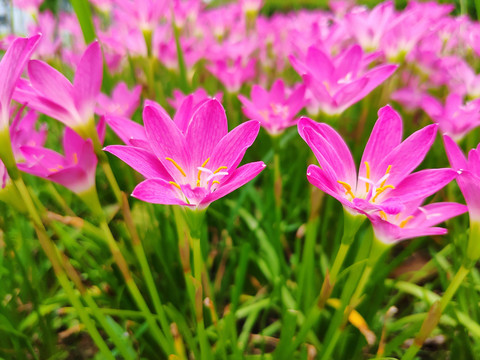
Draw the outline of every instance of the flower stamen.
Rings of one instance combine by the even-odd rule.
[[[187,176],[185,172],[180,166],[177,162],[175,162],[172,158],[166,157],[165,159],[171,162],[172,162],[172,163],[181,173],[184,177],[188,177]]]
[[[181,190],[181,189],[180,185],[175,182],[171,181],[169,181],[170,184],[176,187],[180,190]]]
[[[381,187],[377,189],[376,188],[376,193],[374,197],[371,199],[372,203],[376,201],[374,200],[382,193],[386,190],[390,188],[390,189],[394,189],[396,188],[392,185],[388,185]]]
[[[369,181],[370,177],[370,165],[368,161],[366,161],[364,162],[366,169],[366,177]],[[366,187],[366,191],[368,194],[369,190],[369,185],[371,185],[367,182],[365,183]]]
[[[414,218],[414,216],[410,215],[412,216],[409,216],[402,221],[399,226],[400,228],[404,228],[410,220]]]
[[[393,165],[390,165],[387,167],[387,171],[386,169],[385,175],[389,174],[391,170],[392,166]],[[387,179],[385,177],[385,181],[384,179],[380,186],[381,188],[384,187],[385,183]]]
[[[339,180],[336,181],[341,184],[345,189],[346,190],[345,194],[349,194],[354,199],[355,199],[355,195],[353,194],[351,186],[347,183]]]
[[[217,174],[219,172],[223,169],[225,169],[226,171],[227,167],[225,166],[221,166],[213,172],[213,174]]]
[[[198,170],[198,174],[196,186],[199,187],[200,185],[201,174],[202,170],[201,168],[204,168],[209,161],[210,160],[210,156],[209,158],[207,158],[201,166],[201,167],[197,168],[200,170]]]

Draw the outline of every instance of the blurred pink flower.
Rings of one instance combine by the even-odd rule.
[[[453,169],[457,170],[459,174],[456,179],[466,201],[471,221],[479,223],[480,221],[480,144],[475,148],[469,151],[467,159],[458,145],[448,136],[444,136],[444,142],[447,155]]]
[[[467,206],[457,203],[441,202],[420,206],[424,199],[419,200],[406,204],[404,210],[395,215],[389,215],[382,213],[368,216],[372,224],[376,238],[386,244],[392,244],[402,240],[425,236],[438,235],[442,235],[447,233],[447,229],[434,226],[467,211]]]
[[[25,145],[20,148],[27,162],[18,164],[19,169],[27,173],[50,180],[64,186],[74,192],[80,194],[89,190],[95,185],[95,173],[97,162],[92,143],[90,139],[85,140],[72,130],[66,127],[63,139],[63,146],[65,153],[65,157],[47,148]]]
[[[36,35],[29,38],[18,38],[11,44],[0,62],[0,132],[5,131],[9,125],[10,109],[10,105],[16,84],[21,74],[26,63],[35,49],[40,38],[40,35]]]
[[[427,94],[423,96],[421,105],[423,109],[434,122],[438,124],[442,134],[446,134],[458,142],[472,130],[480,125],[480,99],[468,102],[464,105],[463,97],[458,94],[453,93],[448,95],[444,105],[436,98]]]
[[[108,96],[102,93],[99,94],[97,100],[97,104],[95,112],[100,115],[105,115],[109,114],[126,117],[130,117],[140,105],[141,85],[137,85],[130,91],[124,82],[120,82],[114,87],[111,97]]]
[[[21,103],[28,103],[28,106],[61,122],[84,135],[84,130],[93,120],[97,97],[100,92],[103,73],[101,48],[98,42],[93,42],[84,53],[76,70],[73,84],[59,72],[44,62],[37,60],[31,60],[28,65],[28,71],[30,82],[25,81],[19,82],[14,98]]]
[[[366,66],[370,60],[363,52],[359,45],[354,45],[343,51],[335,57],[330,56],[319,49],[314,47],[310,47],[304,63],[291,55],[290,58],[292,65],[299,74],[303,76],[304,81],[308,88],[313,94],[318,105],[322,112],[331,115],[340,114],[349,107],[362,99],[385,80],[397,69],[397,65],[390,64],[377,66],[371,69],[366,69]]]
[[[256,59],[252,58],[246,63],[243,62],[241,57],[237,57],[233,62],[226,60],[218,60],[206,66],[209,71],[224,85],[228,92],[233,93],[237,93],[245,82],[254,78],[256,73],[255,64],[256,66]]]
[[[251,92],[251,100],[242,95],[238,95],[239,100],[243,103],[243,113],[250,119],[260,121],[261,124],[270,134],[275,135],[281,132],[287,127],[295,125],[298,119],[294,119],[298,112],[304,107],[305,103],[304,97],[305,91],[305,85],[300,85],[288,95],[284,83],[282,79],[278,79],[272,86],[271,91],[267,91],[258,85],[253,86]]]

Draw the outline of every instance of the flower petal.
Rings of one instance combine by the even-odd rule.
[[[365,162],[369,163],[371,172],[369,177],[375,182],[385,175],[385,170],[381,171],[377,165],[380,165],[385,156],[390,153],[393,149],[401,143],[402,137],[402,120],[397,112],[388,105],[379,110],[378,115],[378,119],[372,131],[369,139],[366,145],[361,161],[359,173],[359,176],[366,177],[366,169]],[[363,181],[359,180],[360,181],[363,185]]]
[[[141,200],[144,201],[157,204],[191,206],[181,199],[184,195],[175,186],[166,181],[162,179],[154,178],[156,179],[148,179],[144,181],[137,185],[133,191],[132,196]]]
[[[206,160],[212,156],[213,150],[219,142],[228,132],[228,126],[225,111],[219,101],[215,99],[210,99],[195,111],[189,124],[185,136],[186,141],[190,149],[193,166],[201,166]]]
[[[146,134],[151,147],[155,154],[173,178],[182,183],[187,180],[193,179],[196,173],[191,166],[191,159],[189,150],[184,136],[175,124],[166,113],[158,111],[157,107],[149,106],[145,106],[143,113]]]
[[[253,121],[248,121],[238,126],[224,136],[217,144],[212,152],[211,159],[208,164],[210,168],[214,170],[222,166],[227,167],[226,172],[231,171],[236,168],[236,167],[241,160],[247,148],[251,146],[255,140],[258,134],[260,126],[260,122],[252,120]]]
[[[259,161],[260,162],[255,162],[246,164],[238,168],[231,174],[226,182],[221,184],[217,189],[208,195],[201,201],[200,206],[206,206],[212,202],[230,193],[250,181],[260,173],[266,166],[263,162]]]
[[[141,148],[131,146],[111,145],[104,148],[104,150],[116,156],[142,175],[147,178],[161,178],[168,181],[172,180],[170,175],[162,164],[153,153]]]
[[[124,117],[111,115],[106,115],[105,119],[108,124],[119,138],[126,144],[130,144],[131,139],[135,139],[147,141],[145,130],[143,126],[129,119]]]
[[[75,104],[81,117],[84,121],[87,121],[89,117],[93,116],[97,97],[99,95],[103,76],[103,59],[99,43],[95,41],[88,46],[79,62],[75,75],[73,84]]]
[[[28,72],[31,83],[37,92],[43,97],[67,110],[72,114],[76,114],[77,113],[73,97],[74,90],[72,85],[65,76],[44,62],[37,60],[31,60],[28,65]]]
[[[409,137],[396,147],[388,154],[384,157],[383,161],[379,164],[377,169],[378,173],[386,173],[388,167],[391,165],[390,175],[387,182],[390,185],[396,186],[422,162],[426,154],[435,140],[437,129],[437,125],[433,124],[415,132]]]
[[[453,180],[458,175],[456,171],[448,168],[444,168],[440,169],[427,169],[408,175],[395,189],[389,190],[389,189],[378,196],[378,202],[382,202],[382,199],[387,198],[395,198],[404,203],[421,198],[425,198],[435,193]]]

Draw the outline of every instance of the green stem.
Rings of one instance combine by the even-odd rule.
[[[184,209],[185,222],[188,227],[188,234],[190,246],[193,254],[193,278],[186,273],[185,272],[187,286],[193,287],[194,291],[194,297],[190,296],[196,319],[196,324],[200,349],[200,359],[205,360],[212,359],[211,348],[207,338],[205,327],[203,311],[203,302],[204,298],[203,293],[203,279],[205,275],[206,284],[208,281],[208,276],[205,271],[201,243],[201,228],[205,218],[203,213],[205,212],[187,209]]]
[[[424,342],[436,327],[440,319],[441,315],[448,305],[470,270],[462,265],[449,285],[439,302],[433,304],[429,312],[423,322],[422,326],[413,343],[401,359],[402,360],[412,360],[423,345]]]
[[[178,62],[180,77],[180,88],[184,93],[188,93],[190,90],[184,56],[183,51],[180,40],[180,30],[175,23],[173,19],[172,24],[174,34],[176,47]],[[173,11],[172,14],[173,16]]]
[[[64,290],[70,302],[73,306],[88,332],[104,357],[113,360],[115,359],[102,337],[86,312],[82,304],[71,285],[58,257],[55,248],[55,246],[47,234],[40,217],[34,206],[34,205],[27,188],[20,177],[13,181],[14,182],[21,195],[23,200],[25,203],[31,218],[41,246],[51,263],[57,278],[60,284]]]
[[[104,232],[106,241],[114,260],[123,276],[128,289],[139,309],[145,313],[147,322],[154,336],[158,343],[167,354],[174,353],[173,347],[171,343],[169,343],[165,336],[158,327],[157,324],[148,307],[130,272],[128,265],[110,229],[100,204],[97,191],[95,187],[92,187],[91,189],[79,195],[85,203],[100,220],[100,227]]]

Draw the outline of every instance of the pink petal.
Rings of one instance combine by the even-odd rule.
[[[135,147],[118,145],[111,145],[104,148],[104,150],[116,156],[142,175],[147,178],[161,178],[168,181],[172,180],[170,175],[162,164],[154,154],[144,149]]]
[[[435,140],[437,129],[437,125],[434,124],[417,131],[409,137],[389,153],[385,157],[381,163],[379,164],[377,169],[378,173],[385,173],[389,165],[391,165],[390,175],[387,182],[390,185],[396,186],[422,162],[426,154]]]
[[[92,188],[95,184],[95,180],[94,175],[89,174],[79,167],[70,167],[58,171],[50,173],[47,178],[59,184],[64,186],[70,190],[76,193],[81,193]]]
[[[238,126],[224,136],[217,144],[212,152],[211,159],[208,165],[214,171],[221,166],[227,166],[227,172],[236,167],[241,160],[247,148],[251,146],[255,140],[258,134],[260,126],[259,122],[252,120],[253,121],[248,121]]]
[[[157,204],[172,205],[176,205],[191,206],[181,199],[183,196],[180,191],[173,185],[166,181],[162,179],[154,178],[156,179],[148,179],[144,181],[137,185],[133,191],[132,196],[141,200],[144,201]]]
[[[5,112],[5,116],[9,117],[7,111],[15,88],[16,83],[24,68],[25,63],[27,62],[37,45],[41,35],[36,35],[29,38],[18,38],[10,45],[0,62],[0,108]],[[8,125],[2,123],[2,127]]]
[[[333,197],[342,203],[342,205],[352,209],[354,209],[352,202],[348,201],[345,196],[345,191],[343,187],[333,178],[326,172],[322,169],[315,165],[310,165],[307,170],[307,178],[310,183],[324,192],[329,195]]]
[[[398,198],[399,201],[406,202],[421,198],[425,198],[435,193],[457,177],[457,172],[451,169],[445,169],[427,169],[408,175],[395,189],[386,191],[377,198],[380,203],[382,198]]]
[[[385,169],[383,172],[379,171],[377,165],[381,164],[383,158],[402,142],[402,120],[396,111],[395,111],[388,105],[378,110],[378,119],[372,131],[369,139],[366,145],[361,161],[359,175],[362,177],[366,177],[366,171],[365,162],[369,163],[371,171],[370,178],[375,182],[381,178],[385,173]]]
[[[82,118],[85,121],[90,120],[87,117],[93,116],[95,106],[97,97],[99,95],[103,76],[103,59],[99,43],[95,41],[86,49],[77,67],[73,84],[74,90],[75,103]]]
[[[113,115],[109,115],[104,118],[108,124],[119,138],[126,144],[130,144],[131,139],[147,140],[145,130],[143,126],[127,118]]]
[[[442,202],[438,203],[435,203],[422,206],[423,211],[419,210],[414,214],[415,218],[412,219],[408,224],[412,227],[418,226],[427,227],[434,226],[447,220],[465,213],[468,209],[466,205],[450,202]]]
[[[263,162],[259,161],[260,162],[255,162],[246,164],[236,169],[229,178],[227,182],[223,183],[214,191],[208,195],[202,200],[201,205],[205,206],[214,201],[230,193],[250,181],[260,173],[266,166]]]
[[[467,169],[468,167],[466,158],[459,146],[448,136],[444,134],[443,138],[446,152],[450,163],[452,167],[456,170]]]
[[[28,71],[31,83],[37,92],[43,97],[49,101],[65,109],[72,114],[76,114],[76,109],[73,98],[73,92],[74,90],[72,85],[65,76],[44,62],[37,60],[31,60],[28,65]]]
[[[228,126],[225,111],[218,100],[212,99],[203,104],[193,115],[186,132],[185,137],[187,143],[191,151],[192,163],[195,166],[201,166],[207,159],[211,157],[215,147],[219,142],[228,132]]]
[[[178,182],[183,182],[184,176],[181,171],[183,171],[188,179],[193,179],[197,171],[191,165],[191,156],[184,135],[166,113],[158,111],[157,107],[149,106],[145,106],[143,113],[146,135],[151,147],[155,154],[173,178],[183,180]],[[182,170],[178,169],[173,162],[175,162]]]
[[[308,50],[306,58],[306,65],[308,69],[308,73],[312,75],[317,81],[325,81],[330,82],[335,71],[334,66],[331,61],[329,57],[322,51],[315,47],[311,46]]]

